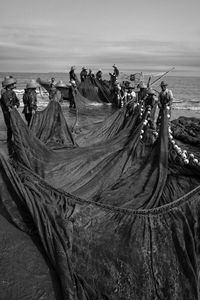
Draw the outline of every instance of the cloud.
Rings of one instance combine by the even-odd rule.
[[[61,71],[67,65],[90,65],[108,67],[113,63],[117,63],[122,68],[135,68],[139,69],[150,68],[159,70],[160,68],[168,66],[174,66],[180,68],[189,68],[200,71],[200,45],[197,43],[190,46],[187,42],[179,42],[138,39],[132,40],[114,40],[110,41],[99,38],[92,37],[88,34],[78,34],[73,32],[73,28],[60,28],[54,29],[53,25],[43,25],[13,26],[5,26],[0,28],[0,68],[3,72],[11,70],[20,71],[26,70],[33,71]]]

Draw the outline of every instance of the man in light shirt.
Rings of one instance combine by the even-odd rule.
[[[173,99],[173,96],[172,91],[167,88],[168,84],[164,81],[162,81],[160,85],[161,89],[161,92],[159,93],[158,100],[158,104],[159,108],[163,107],[165,105],[169,105],[171,107]]]

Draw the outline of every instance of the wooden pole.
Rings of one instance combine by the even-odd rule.
[[[162,75],[151,83],[150,82],[150,86],[154,84],[162,78],[167,74],[176,68],[174,66],[173,68],[167,71]]]

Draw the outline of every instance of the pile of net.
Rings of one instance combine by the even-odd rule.
[[[200,152],[199,154],[200,144],[200,119],[196,118],[183,117],[179,117],[178,119],[172,121],[172,127],[173,135],[177,140],[179,144],[194,153],[199,159],[200,157]]]
[[[17,111],[13,110],[11,114],[15,152],[11,164],[0,154],[0,225],[1,265],[0,280],[1,284],[0,299],[29,299],[75,299],[79,300],[108,299],[134,299],[138,300],[145,299],[199,299],[199,285],[198,280],[199,268],[200,172],[199,162],[184,149],[177,148],[177,140],[173,138],[169,124],[167,107],[161,111],[161,118],[156,134],[147,127],[149,108],[142,113],[136,111],[127,124],[118,133],[108,140],[86,147],[65,148],[56,150],[50,149],[27,128]]]

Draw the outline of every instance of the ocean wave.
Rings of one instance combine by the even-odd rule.
[[[188,100],[188,102],[195,103],[200,103],[200,100],[194,99],[190,99],[192,100]]]
[[[184,102],[184,100],[176,99],[175,100],[174,98],[173,103],[180,103]]]
[[[15,93],[18,95],[23,95],[25,90],[23,89],[14,89]],[[48,94],[48,92],[44,90],[42,90],[42,93],[40,90],[36,90],[36,93],[40,95],[41,94],[49,95]]]
[[[172,107],[173,109],[182,110],[189,110],[196,111],[200,111],[200,107],[195,107],[197,106],[193,107],[195,106],[179,106],[173,105]]]

